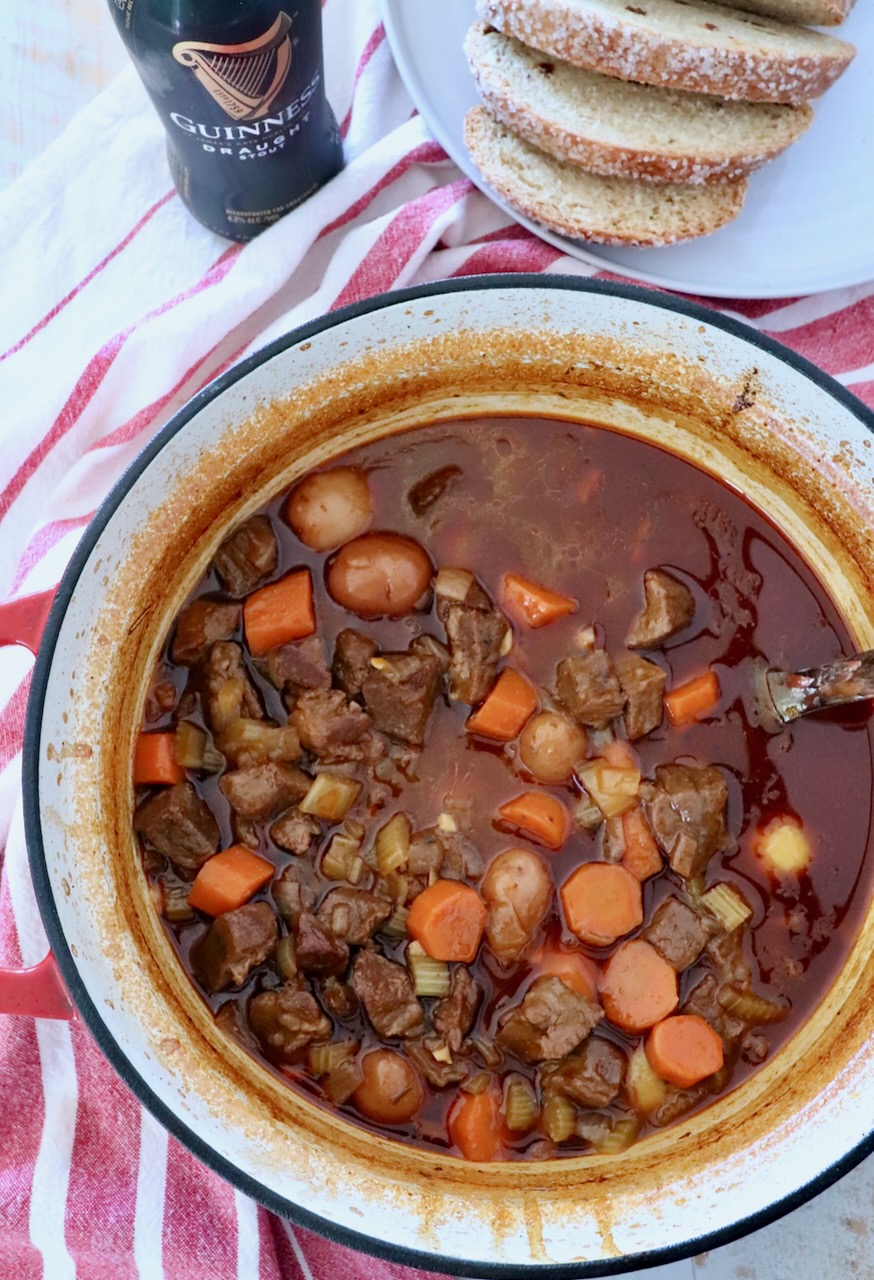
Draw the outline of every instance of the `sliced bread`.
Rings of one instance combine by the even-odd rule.
[[[814,116],[810,107],[734,101],[618,80],[550,59],[491,27],[477,22],[467,34],[464,49],[481,96],[490,113],[510,129],[546,153],[599,174],[658,182],[681,183],[734,179],[755,170],[789,146],[805,131]]]
[[[693,0],[511,0],[478,0],[477,11],[482,21],[536,49],[586,69],[627,80],[737,99],[795,104],[821,95],[837,79],[855,55],[855,47],[830,35]]]
[[[465,142],[477,168],[493,189],[517,211],[559,234],[610,245],[659,246],[708,234],[734,218],[741,211],[747,183],[745,179],[705,185],[659,185],[594,174],[549,156],[511,132],[483,107],[475,107],[465,118]]]
[[[810,24],[820,26],[838,25],[845,20],[853,6],[855,0],[714,0],[715,3],[728,5],[735,8],[771,17],[788,24]]]

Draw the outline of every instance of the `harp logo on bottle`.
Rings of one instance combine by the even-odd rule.
[[[222,44],[193,41],[180,41],[171,48],[174,60],[191,69],[198,81],[228,116],[237,121],[255,121],[267,114],[286,80],[292,61],[291,18],[281,11],[271,27],[259,38],[240,44]]]

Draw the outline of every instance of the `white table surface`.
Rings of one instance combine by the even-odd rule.
[[[106,9],[106,0],[3,0],[0,16],[0,188],[7,186],[62,129],[68,119],[124,67],[126,55]],[[874,1159],[867,1161],[818,1198],[774,1224],[746,1238],[695,1258],[632,1274],[656,1280],[874,1280]]]

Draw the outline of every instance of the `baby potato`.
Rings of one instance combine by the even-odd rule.
[[[301,542],[314,550],[323,551],[334,549],[363,533],[371,522],[373,512],[371,496],[366,474],[357,467],[339,467],[309,475],[292,490],[286,502],[284,512],[285,518]]]
[[[519,739],[519,757],[528,771],[541,782],[554,785],[568,780],[576,764],[586,756],[588,741],[585,730],[566,716],[554,711],[541,711],[528,722]]]
[[[425,1097],[422,1082],[416,1069],[406,1057],[389,1048],[380,1048],[367,1053],[360,1061],[363,1079],[353,1095],[353,1100],[361,1113],[377,1123],[394,1124],[408,1121],[419,1109]]]
[[[550,872],[540,857],[532,851],[520,848],[511,848],[498,855],[489,865],[480,887],[480,894],[488,909],[485,927],[486,940],[491,951],[500,960],[515,961],[532,939],[536,930],[547,914],[552,898],[553,884]]]
[[[411,612],[426,599],[434,567],[421,544],[404,535],[388,532],[375,532],[361,536],[341,547],[328,565],[326,580],[328,592],[336,603],[363,618],[398,617]]]

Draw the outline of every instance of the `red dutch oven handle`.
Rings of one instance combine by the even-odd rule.
[[[68,1020],[75,1018],[75,1010],[61,978],[54,955],[50,951],[38,965],[20,970],[0,969],[0,1014],[16,1014],[24,1016]],[[56,590],[52,590],[25,597],[0,605],[0,645],[19,644],[36,654]]]

